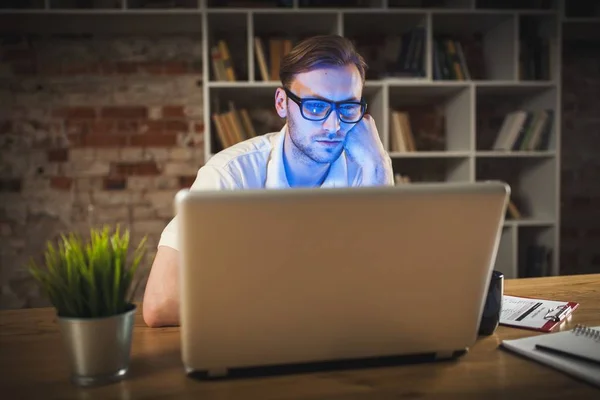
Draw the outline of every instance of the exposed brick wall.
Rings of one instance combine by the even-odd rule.
[[[144,264],[147,273],[160,233],[173,214],[172,196],[179,188],[189,186],[203,162],[203,142],[201,68],[201,40],[196,37],[114,37],[55,37],[3,38],[0,66],[0,253],[0,308],[13,308],[45,304],[23,268],[30,256],[39,257],[47,240],[55,238],[60,231],[71,230],[86,233],[90,225],[119,223],[132,230],[134,244],[148,234],[148,258]]]
[[[561,185],[561,220],[562,224],[561,235],[561,274],[600,273],[600,267],[600,192],[600,42],[566,41],[563,46],[563,113]]]
[[[22,268],[30,256],[39,256],[47,240],[56,238],[58,232],[68,230],[85,232],[91,224],[119,222],[132,229],[135,241],[147,233],[150,252],[144,265],[147,273],[161,229],[172,215],[172,198],[177,189],[190,186],[203,160],[203,142],[200,37],[163,37],[155,38],[114,37],[3,38],[0,63],[0,222],[0,308],[14,308],[47,304]],[[600,144],[600,57],[597,45],[565,43],[563,80],[562,216],[561,273],[600,272],[600,253],[596,244],[600,236],[600,212],[596,205],[600,197],[597,150]]]

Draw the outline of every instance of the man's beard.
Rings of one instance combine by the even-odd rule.
[[[343,147],[331,153],[329,153],[319,148],[319,144],[311,141],[304,140],[303,133],[299,131],[293,119],[294,118],[287,117],[287,123],[289,132],[289,136],[296,150],[294,156],[300,156],[305,159],[304,162],[310,161],[321,164],[328,164],[333,162],[338,159],[341,154]],[[288,116],[290,113],[288,109]],[[310,160],[306,160],[307,157]]]

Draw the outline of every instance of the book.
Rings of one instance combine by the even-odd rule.
[[[600,364],[599,360],[600,342],[600,326],[588,327],[577,325],[574,329],[553,333],[518,339],[504,340],[500,343],[501,348],[515,353],[563,372],[573,377],[585,381],[600,388]],[[585,360],[573,355],[581,352],[597,361]],[[560,349],[563,353],[547,350],[541,347]]]
[[[255,54],[256,58],[259,68],[260,74],[262,81],[270,81],[270,73],[268,68],[267,63],[264,47],[261,38],[255,35],[254,42]]]

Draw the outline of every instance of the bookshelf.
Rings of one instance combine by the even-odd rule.
[[[395,172],[409,177],[411,182],[426,181],[447,181],[466,182],[485,179],[503,179],[510,183],[521,218],[508,218],[503,229],[496,268],[504,272],[508,278],[538,273],[525,265],[547,265],[547,274],[558,275],[559,220],[560,54],[560,10],[558,2],[548,9],[498,9],[487,7],[480,1],[448,1],[441,7],[414,6],[414,2],[370,0],[361,2],[361,7],[336,7],[340,2],[320,2],[321,6],[305,6],[309,1],[298,0],[291,3],[291,7],[274,7],[267,9],[232,9],[207,7],[205,11],[204,36],[210,39],[204,46],[210,47],[213,30],[212,18],[217,15],[246,15],[244,27],[236,25],[236,35],[246,39],[248,45],[238,50],[248,57],[243,67],[249,78],[233,82],[216,81],[207,57],[205,95],[211,102],[205,104],[205,114],[227,107],[226,102],[234,101],[237,107],[248,108],[258,104],[271,109],[277,81],[262,78],[256,58],[254,37],[259,36],[268,61],[268,38],[287,38],[296,41],[304,35],[324,33],[338,33],[353,39],[369,64],[365,93],[370,111],[376,120],[382,140],[391,155]],[[532,112],[552,109],[550,139],[545,148],[515,151],[494,150],[494,142],[506,114],[518,110]],[[471,50],[480,56],[472,67],[470,79],[459,80],[455,74],[442,75],[434,48],[445,40],[455,38],[472,39]],[[395,144],[394,110],[408,114],[414,135],[414,151],[404,151]],[[532,65],[522,47],[536,44],[531,37],[548,38],[547,65],[541,72]],[[394,50],[408,31],[420,36],[415,53],[421,55],[410,60],[405,57],[403,68],[392,70],[388,67],[403,57]],[[210,128],[206,142],[207,158],[220,149],[214,126],[205,117]],[[272,121],[271,130],[277,129],[277,121]],[[484,121],[478,117],[495,113]],[[541,245],[550,251],[543,255]]]
[[[559,275],[561,92],[561,62],[563,30],[581,31],[581,27],[598,26],[600,13],[575,12],[559,0],[504,1],[476,0],[369,0],[345,1],[279,0],[261,1],[177,0],[169,1],[126,0],[33,0],[28,2],[10,1],[0,6],[0,31],[80,31],[120,33],[157,32],[194,33],[202,40],[203,56],[202,88],[204,101],[205,160],[223,148],[212,115],[230,110],[231,106],[249,111],[255,131],[260,134],[279,129],[283,123],[273,111],[274,91],[279,83],[268,73],[264,80],[256,54],[256,38],[261,38],[267,69],[277,68],[268,55],[275,50],[268,41],[272,38],[295,41],[314,34],[337,33],[353,39],[370,64],[364,93],[383,142],[392,157],[394,172],[409,178],[411,182],[428,181],[470,182],[489,179],[503,179],[511,184],[514,202],[520,214],[518,218],[509,217],[504,224],[496,266],[508,277],[521,277],[540,273],[536,268],[543,264],[547,275]],[[524,145],[518,150],[501,150],[496,142],[507,116],[520,111],[524,117],[539,118],[539,112],[547,110],[544,146]],[[220,41],[225,41],[231,60],[232,70],[219,78],[212,60]],[[401,147],[403,120],[408,115],[413,149]],[[401,52],[401,45],[415,43],[412,58]],[[547,61],[541,64],[530,57],[535,52]]]

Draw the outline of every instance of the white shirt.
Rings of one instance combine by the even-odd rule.
[[[266,189],[282,189],[290,187],[284,168],[283,155],[283,145],[287,125],[278,132],[273,132],[252,138],[229,147],[210,158],[206,164],[200,168],[190,190],[213,190]],[[370,182],[363,182],[362,175],[362,170],[358,164],[348,159],[344,151],[337,160],[333,162],[321,187],[334,187],[367,186]],[[163,230],[158,246],[163,245],[178,249],[176,234],[177,230],[177,216],[175,216]]]

